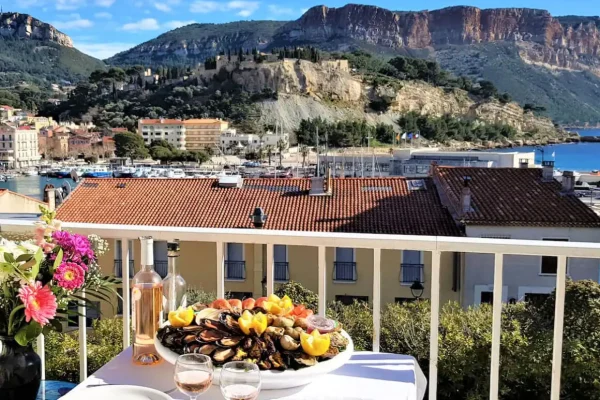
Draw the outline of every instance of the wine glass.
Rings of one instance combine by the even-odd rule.
[[[200,354],[185,354],[178,357],[175,366],[174,380],[176,385],[180,392],[190,397],[190,400],[194,400],[209,389],[212,383],[213,377],[213,366],[210,357]]]
[[[225,364],[222,368],[220,376],[220,385],[222,394],[226,400],[256,400],[260,392],[261,384],[261,380],[259,368],[256,364],[240,361],[234,361]]]

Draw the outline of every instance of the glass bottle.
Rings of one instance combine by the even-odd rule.
[[[162,310],[163,288],[160,275],[154,271],[153,246],[153,241],[152,237],[140,237],[141,249],[141,270],[133,277],[131,298],[132,300],[132,325],[134,337],[133,350],[133,362],[139,365],[153,365],[158,363],[162,360],[156,351],[154,344],[154,340],[156,333],[160,326],[162,321]]]
[[[176,262],[180,254],[180,245],[178,240],[167,242],[168,266],[169,270],[167,275],[162,282],[163,286],[163,292],[164,296],[163,305],[164,315],[166,320],[169,312],[177,310],[180,307],[187,307],[186,290],[186,283],[182,276],[178,272]]]

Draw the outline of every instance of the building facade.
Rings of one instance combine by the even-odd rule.
[[[24,168],[37,165],[41,157],[39,153],[38,132],[31,127],[27,126],[13,126],[4,124],[0,126],[0,163],[6,168]]]
[[[221,135],[229,128],[228,122],[217,119],[192,119],[183,121],[186,137],[186,149],[190,151],[200,151],[209,148],[215,148],[219,147]]]
[[[252,152],[258,151],[261,147],[265,148],[269,146],[273,148],[273,152],[277,153],[280,141],[285,144],[285,151],[289,146],[289,133],[275,133],[269,130],[262,138],[258,135],[254,134],[238,134],[235,129],[229,129],[222,134],[221,133],[219,146],[224,153],[229,154]]]
[[[183,122],[185,121],[173,119],[143,119],[138,121],[138,133],[143,137],[145,145],[150,145],[155,140],[165,140],[175,148],[179,150],[186,150],[186,127]]]

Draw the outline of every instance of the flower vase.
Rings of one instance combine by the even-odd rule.
[[[27,346],[21,346],[10,336],[0,336],[0,399],[5,400],[35,400],[37,396],[41,381],[41,360],[37,353],[34,352],[31,343]]]

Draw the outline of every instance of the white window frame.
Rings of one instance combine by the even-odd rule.
[[[352,281],[340,280],[333,279],[334,284],[335,283],[342,284],[356,284],[358,281],[358,274],[357,270],[358,266],[356,265],[353,271],[353,279]],[[336,266],[335,264],[337,260],[337,247],[334,248],[333,267],[333,276],[335,279],[336,275]],[[352,247],[352,262],[356,264],[356,254],[356,249]],[[340,247],[343,248],[348,248],[346,247]]]
[[[228,278],[227,274],[228,270],[226,265],[224,269],[225,281],[240,282],[245,282],[246,279],[234,279]],[[242,260],[234,260],[237,261],[241,261],[246,262],[245,255],[245,245],[246,244],[242,243],[231,242],[232,245],[233,244],[240,244],[242,247]],[[225,246],[224,253],[224,260],[228,262],[228,246],[230,242],[228,242],[223,245]],[[247,269],[245,273],[247,279]],[[246,270],[246,266],[244,263],[244,267]]]
[[[494,292],[494,284],[488,285],[474,285],[474,299],[473,304],[477,306],[481,304],[481,294],[484,292]],[[507,304],[508,300],[508,286],[502,286],[502,302]]]
[[[420,251],[420,262],[423,266],[423,267],[420,272],[420,282],[424,282],[424,267],[425,269],[424,262],[424,251]],[[401,277],[403,273],[403,269],[402,267],[404,256],[404,251],[406,250],[401,250],[400,255],[400,266],[401,272],[400,270]],[[413,282],[407,283],[401,282],[402,287],[403,286],[410,286],[414,283]]]
[[[555,287],[535,286],[519,286],[518,289],[518,296],[517,300],[520,302],[525,300],[524,299],[526,294],[551,294],[555,289]]]
[[[539,256],[539,264],[538,275],[541,276],[555,277],[558,275],[555,273],[542,273],[542,262],[543,256]],[[545,241],[570,241],[570,238],[566,237],[544,237],[540,240]],[[566,273],[569,274],[569,260],[567,257]],[[558,270],[558,265],[557,268]]]
[[[285,262],[288,263],[288,269],[287,273],[288,277],[290,275],[289,266],[289,252],[288,245],[280,245],[285,247]],[[284,283],[289,282],[289,278],[288,280],[275,280],[276,283]],[[276,261],[273,252],[273,261],[274,263],[278,261]]]

